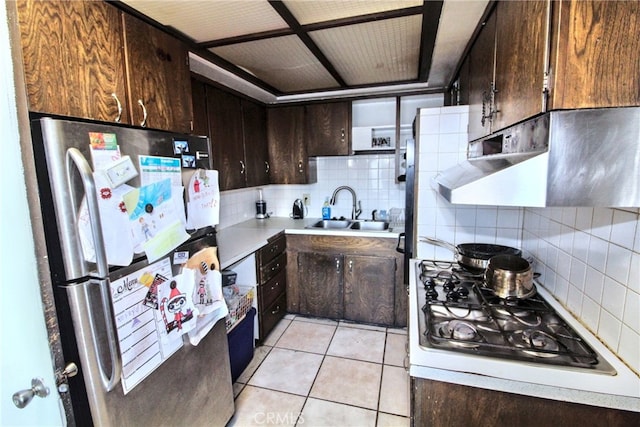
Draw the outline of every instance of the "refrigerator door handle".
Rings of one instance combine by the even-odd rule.
[[[405,254],[405,248],[403,243],[402,248],[401,246],[401,241],[404,243],[406,238],[406,233],[402,232],[403,233],[399,233],[398,238],[396,249],[397,252]]]
[[[73,162],[80,175],[86,199],[95,251],[97,274],[103,280],[98,280],[102,310],[104,314],[104,322],[107,336],[109,355],[111,363],[111,373],[107,375],[102,364],[102,357],[97,357],[100,370],[100,375],[103,385],[107,391],[111,390],[119,383],[122,368],[117,345],[117,340],[112,311],[111,294],[109,281],[104,279],[108,277],[108,265],[103,237],[95,183],[92,170],[86,159],[78,149],[70,147],[67,151],[66,163],[67,179],[71,196],[73,192],[71,176]],[[87,311],[89,318],[89,324],[93,338],[93,344],[97,355],[100,356],[101,352],[98,343],[98,336],[93,319],[93,311],[87,306]],[[74,212],[78,212],[75,205]],[[72,195],[71,200],[75,200]]]

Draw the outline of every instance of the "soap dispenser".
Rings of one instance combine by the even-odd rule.
[[[326,197],[322,209],[322,219],[325,220],[329,220],[331,216],[331,210],[328,197]]]

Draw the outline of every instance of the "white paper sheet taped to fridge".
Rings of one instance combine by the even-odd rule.
[[[154,308],[155,304],[160,305],[159,298],[148,298],[148,292],[158,292],[153,288],[172,280],[172,272],[169,257],[157,262],[119,279],[111,282],[112,300],[123,367],[122,372],[122,384],[125,395],[163,363],[169,356],[182,347],[182,337],[177,335],[172,339],[162,339],[167,336],[165,323],[158,309]]]
[[[219,223],[219,215],[220,195],[218,179],[218,171],[200,169],[195,172],[191,178],[188,186],[187,201],[187,229],[197,229],[208,226],[213,226]]]
[[[167,179],[135,188],[122,196],[128,213],[136,252],[144,250],[150,262],[155,261],[188,240],[189,236],[186,232],[181,218],[181,197],[179,205],[175,202],[182,193],[175,196],[171,180]]]
[[[103,171],[97,171],[93,174],[97,192],[98,206],[105,249],[108,265],[127,266],[132,262],[134,251],[134,244],[128,216],[123,203],[123,196],[134,188],[125,184],[113,189]],[[78,216],[78,223],[79,235],[85,260],[95,263],[95,248],[91,228],[91,219],[88,212],[86,198],[83,198]]]

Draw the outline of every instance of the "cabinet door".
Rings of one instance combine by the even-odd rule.
[[[490,112],[490,105],[492,85],[494,80],[495,48],[496,14],[493,12],[487,20],[470,51],[469,56],[469,70],[470,74],[469,85],[469,140],[473,140],[489,134],[491,131],[491,122],[487,117]]]
[[[294,106],[292,107],[279,107],[269,108],[267,112],[268,146],[269,154],[271,183],[278,184],[303,184],[315,181],[309,168],[308,158],[304,141],[304,106]]]
[[[267,127],[266,108],[258,104],[243,99],[241,102],[244,149],[244,154],[246,165],[246,183],[247,187],[252,187],[269,184],[269,169],[267,141]]]
[[[219,182],[220,190],[227,190],[245,187],[246,166],[244,162],[244,151],[242,137],[242,112],[239,97],[211,86],[207,86],[206,93],[210,135],[212,147],[214,168],[219,171]]]
[[[298,285],[299,313],[309,315],[334,319],[342,319],[343,311],[343,257],[338,255],[310,252],[300,252],[297,257],[298,271]]]
[[[115,122],[118,117],[118,104],[112,94],[116,95],[122,106],[126,106],[127,101],[120,12],[114,7],[104,2],[58,1],[41,1],[19,0],[17,6],[29,110],[34,111]],[[126,107],[120,118],[124,122],[128,122]]]
[[[559,17],[555,33],[557,53],[552,56],[557,59],[555,77],[551,90],[550,109],[565,109],[628,106],[640,106],[640,1],[564,1],[554,3],[557,9],[553,16]]]
[[[545,0],[539,1],[516,1],[498,2],[495,13],[497,14],[495,84],[495,113],[492,124],[492,132],[509,126],[543,111],[544,105],[543,91],[545,68],[545,54],[547,39],[547,16],[550,3]]]
[[[350,155],[350,125],[351,102],[336,102],[334,103],[311,104],[306,106],[305,129],[306,135],[307,151],[309,156],[323,156],[346,155]]]
[[[208,120],[206,94],[206,84],[203,82],[193,78],[191,80],[193,119],[193,126],[192,133],[195,135],[199,135],[210,136]]]
[[[191,132],[192,111],[190,71],[188,61],[188,50],[181,41],[158,29],[130,15],[123,14],[126,65],[128,82],[129,104],[133,124],[138,125],[144,124],[148,127],[187,133]]]
[[[394,325],[394,303],[396,263],[394,258],[389,258],[369,256],[345,255],[344,260],[344,318],[348,320],[386,325]]]

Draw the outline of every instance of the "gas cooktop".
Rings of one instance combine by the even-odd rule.
[[[429,261],[425,260],[416,264],[416,276],[418,303],[424,317],[420,325],[420,345],[429,347],[494,358],[500,358],[583,369],[607,375],[616,375],[616,370],[590,346],[582,338],[553,308],[541,295],[536,294],[526,299],[500,299],[484,286],[483,275],[473,274],[462,269],[454,262]]]

